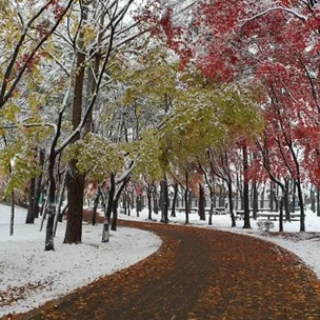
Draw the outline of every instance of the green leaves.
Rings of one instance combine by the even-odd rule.
[[[92,133],[89,133],[84,140],[79,140],[70,147],[67,150],[64,156],[64,160],[67,161],[73,159],[77,159],[77,166],[80,172],[88,174],[89,176],[98,180],[104,179],[112,173],[120,171],[124,165],[124,151],[123,145],[114,143],[102,137]]]
[[[0,175],[8,180],[4,195],[6,197],[10,196],[12,191],[16,189],[24,190],[29,179],[36,176],[40,175],[41,171],[36,157],[37,153],[36,149],[30,141],[18,136],[16,140],[12,141],[9,145],[4,148],[0,150]]]

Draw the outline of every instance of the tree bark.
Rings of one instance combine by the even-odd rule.
[[[121,183],[121,185],[118,190],[116,190],[114,194],[113,205],[113,217],[111,226],[111,230],[116,231],[117,229],[118,211],[118,203],[121,195],[126,185],[130,179],[130,178],[129,174]]]
[[[244,209],[244,224],[243,228],[251,228],[250,223],[250,217],[249,198],[249,188],[248,169],[248,153],[246,145],[242,148],[243,152],[243,173],[244,177],[243,185],[243,189]]]
[[[283,232],[283,196],[281,196],[279,202],[279,208],[280,212],[279,217],[279,232]]]
[[[66,177],[66,181],[68,204],[68,210],[66,231],[64,241],[64,243],[71,244],[76,244],[81,243],[82,239],[82,228],[83,206],[84,176],[79,173],[76,167],[76,160],[71,160],[68,165],[67,170]]]
[[[111,221],[111,214],[113,210],[113,204],[115,192],[115,187],[116,189],[115,182],[115,175],[112,173],[110,177],[110,184],[109,191],[107,208],[105,212],[105,218],[108,222],[110,225]],[[102,188],[100,189],[101,191],[99,192],[102,192]]]
[[[94,200],[92,215],[92,225],[96,225],[97,221],[96,223],[97,210],[100,198],[100,193],[99,186],[97,189],[96,196]]]
[[[213,213],[215,206],[215,199],[216,201],[215,197],[214,188],[210,185],[209,184],[210,196],[210,205],[209,220],[208,224],[211,225],[212,225],[212,219]]]
[[[147,190],[148,207],[148,220],[152,220],[152,185],[148,183]]]
[[[163,181],[162,179],[160,185],[162,197],[162,208],[161,213],[162,211],[161,218],[160,222],[168,223],[169,219],[168,218],[168,209],[169,201],[168,192],[168,188],[167,179],[165,175]]]
[[[232,183],[230,180],[227,184],[228,188],[229,207],[231,220],[232,224],[231,226],[234,227],[236,227],[236,222],[234,214],[233,204],[232,197],[233,199]]]
[[[304,232],[305,230],[305,221],[304,206],[303,193],[302,191],[300,178],[298,177],[296,181],[295,180],[296,184],[298,193],[299,204],[300,208],[300,232]]]
[[[205,217],[205,196],[204,189],[202,185],[203,184],[199,184],[199,200],[198,207],[200,220],[206,220]]]
[[[31,178],[30,182],[29,195],[29,201],[27,214],[26,219],[26,224],[34,224],[36,207],[36,178],[34,177],[35,178]]]
[[[253,219],[257,220],[258,204],[258,196],[257,183],[254,181],[252,184],[252,213]]]
[[[68,210],[68,214],[66,230],[64,242],[70,244],[77,243],[81,243],[82,237],[82,221],[83,211],[84,183],[85,177],[79,173],[76,165],[77,163],[75,159],[71,159],[67,165],[66,179]],[[81,122],[82,115],[84,87],[85,65],[86,67],[85,61],[86,55],[79,49],[76,54],[76,72],[74,88],[74,93],[72,111],[72,123],[73,129],[77,128]],[[79,46],[82,50],[84,35],[84,30],[82,29],[79,34]],[[83,5],[82,17],[84,22],[87,20],[88,12],[88,8]],[[80,139],[80,134],[77,134],[71,142],[72,145],[75,142]]]
[[[185,175],[186,181],[185,192],[184,196],[185,200],[185,224],[188,224],[189,222],[189,217],[190,207],[189,198],[190,194],[189,189],[189,175],[187,169]]]
[[[14,190],[12,190],[11,195],[11,208],[10,225],[10,236],[13,236],[14,232],[14,226],[15,210],[15,195]]]
[[[178,194],[179,189],[178,189],[179,187],[177,182],[175,182],[174,185],[174,193],[172,203],[171,213],[171,217],[176,217],[176,206]]]

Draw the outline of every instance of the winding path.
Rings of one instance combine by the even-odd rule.
[[[246,236],[212,230],[152,223],[122,222],[121,225],[153,231],[163,239],[163,244],[158,252],[131,267],[101,279],[57,301],[48,303],[42,308],[14,318],[19,319],[47,320],[51,319],[62,320],[203,320],[209,319],[241,320],[284,320],[288,319],[305,320],[320,319],[320,289],[319,282],[313,273],[300,263],[294,255],[270,243]]]

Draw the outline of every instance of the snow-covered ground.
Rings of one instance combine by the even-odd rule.
[[[311,267],[320,280],[320,217],[317,217],[315,213],[307,209],[305,222],[306,232],[299,233],[300,227],[300,221],[284,222],[284,234],[275,236],[275,232],[278,232],[279,228],[279,221],[274,221],[274,229],[271,230],[270,234],[258,229],[257,222],[251,219],[251,225],[252,229],[243,229],[243,221],[237,221],[237,228],[231,228],[231,222],[230,215],[213,215],[213,223],[210,227],[207,221],[200,221],[197,213],[191,213],[189,216],[189,225],[194,226],[221,230],[249,235],[261,238],[272,242],[296,254],[303,262]],[[145,221],[147,218],[147,210],[144,208],[138,219],[134,211],[133,211],[130,217],[123,214],[118,215],[120,219]],[[169,217],[171,223],[179,223],[184,224],[186,214],[177,212],[177,218]],[[153,213],[152,218],[158,222],[160,219],[160,214],[157,215]],[[288,233],[293,233],[295,236],[288,236]]]
[[[118,228],[118,232],[111,232],[110,243],[101,243],[102,226],[83,225],[83,243],[79,245],[62,245],[66,223],[60,224],[55,241],[55,251],[49,252],[44,252],[44,244],[45,232],[39,232],[39,221],[34,225],[25,225],[26,210],[20,208],[16,209],[14,236],[9,236],[10,208],[0,204],[0,317],[10,313],[24,312],[40,305],[45,302],[66,294],[81,286],[87,284],[104,275],[110,274],[116,271],[129,266],[148,256],[157,250],[161,243],[161,239],[152,233],[132,228]]]

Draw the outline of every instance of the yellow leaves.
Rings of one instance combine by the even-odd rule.
[[[84,29],[83,32],[83,40],[85,45],[87,45],[91,43],[92,41],[96,39],[97,35],[97,30],[92,26],[88,24],[87,24]]]
[[[11,101],[9,101],[2,110],[2,116],[8,120],[12,122],[15,122],[16,120],[16,116],[21,112],[21,108],[17,105],[15,104]]]

